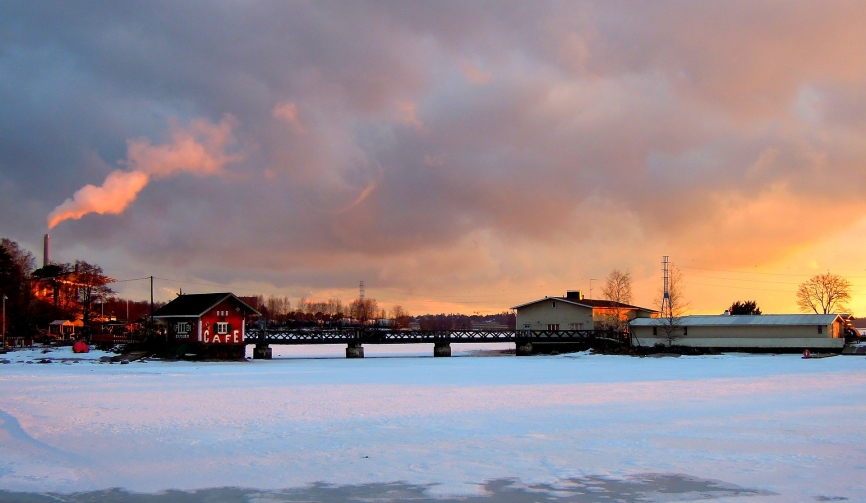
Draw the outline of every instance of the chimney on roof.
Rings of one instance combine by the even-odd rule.
[[[724,314],[722,315],[725,316],[729,316],[731,315],[730,310],[725,310]]]
[[[579,290],[569,290],[566,294],[566,299],[579,301],[584,299],[584,297],[583,293]]]
[[[49,234],[44,234],[43,253],[43,267],[50,265],[50,238]]]

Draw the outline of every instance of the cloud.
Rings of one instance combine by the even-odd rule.
[[[0,223],[0,232],[24,234],[71,193],[52,216],[124,211],[134,200],[136,209],[110,219],[87,219],[57,228],[57,244],[67,241],[95,254],[109,242],[133,264],[172,264],[173,272],[226,281],[260,281],[275,288],[334,291],[359,279],[399,292],[458,298],[469,283],[495,300],[548,294],[606,274],[613,267],[633,269],[654,294],[659,255],[668,254],[676,261],[705,259],[717,268],[774,267],[858,225],[864,211],[858,201],[866,186],[866,98],[861,85],[866,79],[866,6],[850,2],[769,4],[733,1],[685,4],[661,1],[624,8],[608,2],[540,2],[532,4],[421,3],[395,9],[388,4],[294,3],[216,4],[199,6],[192,24],[187,9],[176,6],[76,7],[78,23],[70,25],[64,13],[24,6],[0,12],[3,81],[0,85],[0,182],[6,207],[29,208]],[[126,160],[115,172],[81,157],[91,151]],[[188,126],[170,126],[167,141],[152,143],[172,115]],[[196,122],[195,117],[219,117],[230,112],[237,122]],[[229,152],[236,135],[244,158]],[[77,189],[108,174],[103,185]],[[233,176],[219,176],[230,161]]]
[[[281,102],[276,105],[273,111],[273,116],[276,118],[282,119],[291,125],[293,130],[298,134],[306,134],[306,130],[300,121],[298,115],[298,108],[294,103],[288,102]]]
[[[225,148],[233,139],[231,132],[232,118],[226,117],[218,124],[213,124],[203,119],[195,120],[186,128],[179,126],[175,120],[171,122],[169,143],[154,146],[147,137],[127,140],[127,160],[120,162],[127,165],[132,171],[115,170],[109,174],[101,186],[86,185],[48,214],[48,228],[50,229],[67,219],[79,219],[88,213],[105,214],[120,214],[134,201],[141,190],[153,179],[167,178],[183,172],[193,173],[200,176],[217,174],[226,163],[240,159],[240,155],[227,155]]]

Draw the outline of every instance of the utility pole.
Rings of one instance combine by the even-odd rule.
[[[589,298],[590,300],[593,299],[592,292],[593,288],[592,287],[592,282],[598,280],[595,278],[590,278],[589,283],[590,283],[589,294]]]
[[[153,283],[154,277],[150,275],[150,324],[152,329],[153,327],[154,304],[153,299]]]
[[[0,347],[0,350],[5,351],[6,347],[6,300],[9,298],[4,294],[2,297],[2,347]]]

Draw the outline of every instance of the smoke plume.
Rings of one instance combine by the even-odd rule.
[[[174,120],[170,121],[170,142],[160,145],[153,145],[148,138],[128,139],[127,159],[120,162],[131,170],[118,169],[110,173],[101,186],[86,185],[52,211],[47,217],[49,230],[67,219],[79,219],[88,213],[107,214],[120,214],[136,199],[139,192],[153,179],[167,178],[183,172],[189,172],[200,176],[218,174],[226,163],[237,160],[240,156],[226,154],[225,149],[233,140],[232,130],[233,119],[227,115],[218,125],[203,119],[195,120],[185,129]]]

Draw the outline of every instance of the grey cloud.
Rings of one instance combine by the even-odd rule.
[[[289,282],[308,266],[329,286],[353,266],[335,262],[357,260],[356,269],[380,270],[388,259],[453,247],[476,231],[491,231],[505,241],[519,238],[554,243],[578,223],[598,217],[587,201],[598,201],[636,219],[649,235],[688,241],[689,228],[721,218],[720,194],[758,197],[783,183],[795,198],[830,189],[838,176],[849,178],[842,195],[853,195],[866,181],[859,168],[866,157],[857,138],[864,132],[862,82],[866,77],[861,30],[866,16],[857,5],[769,4],[718,2],[686,3],[546,2],[542,3],[270,2],[132,2],[90,3],[32,2],[4,5],[0,17],[0,175],[4,208],[28,208],[0,224],[0,233],[22,236],[44,221],[44,215],[86,183],[100,183],[125,155],[127,139],[144,136],[157,140],[166,130],[168,117],[218,119],[228,112],[239,119],[235,132],[245,159],[227,166],[228,176],[213,178],[186,176],[149,185],[124,215],[87,217],[58,227],[58,239],[88,247],[120,246],[139,260],[195,269],[206,276],[229,264],[255,276]],[[803,88],[815,88],[817,119],[798,116],[795,107]],[[272,112],[279,103],[293,103],[303,128],[293,127]],[[490,76],[486,84],[470,81],[460,65],[475,65]],[[400,103],[413,105],[419,125],[401,122]]]

